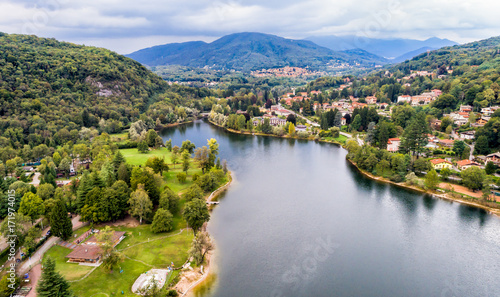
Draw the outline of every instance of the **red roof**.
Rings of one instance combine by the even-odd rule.
[[[479,166],[479,164],[473,161],[466,159],[465,160],[457,161],[457,166],[462,167],[462,166],[471,165]]]
[[[392,138],[388,139],[388,144],[390,144],[394,141],[400,141],[400,139],[398,138]]]
[[[429,161],[434,165],[442,163],[445,163],[452,164],[452,163],[446,160],[442,159],[433,159]]]

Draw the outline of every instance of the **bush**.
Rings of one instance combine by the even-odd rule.
[[[153,233],[167,232],[172,230],[172,223],[173,217],[171,213],[167,210],[162,208],[159,208],[156,212],[154,216],[153,221],[151,225],[151,229]]]
[[[399,174],[395,174],[391,176],[390,179],[391,181],[396,182],[398,183],[403,181],[403,179]]]
[[[181,172],[176,175],[176,176],[178,180],[180,183],[184,183],[186,182],[186,178],[187,176],[185,172]]]
[[[305,131],[299,131],[297,134],[298,137],[301,138],[307,138],[309,137],[309,133]]]

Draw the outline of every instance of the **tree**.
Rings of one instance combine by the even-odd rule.
[[[37,194],[42,200],[46,200],[50,198],[54,195],[55,189],[53,185],[51,184],[41,184],[43,185],[39,185],[36,192],[37,192]]]
[[[430,170],[432,168],[430,162],[427,160],[423,158],[418,158],[414,163],[413,167],[416,173],[417,172],[426,172]]]
[[[187,176],[185,172],[179,172],[176,176],[178,180],[180,183],[184,183],[186,182],[186,178]]]
[[[441,169],[440,173],[441,177],[445,180],[447,180],[452,173],[452,171],[448,168],[444,168],[442,169]]]
[[[155,173],[159,173],[161,177],[162,175],[163,177],[163,171],[168,171],[168,166],[164,159],[157,156],[153,156],[147,159],[145,166],[148,167],[150,167]]]
[[[170,153],[172,150],[172,139],[170,139],[165,142],[165,146]]]
[[[485,165],[485,170],[486,174],[490,175],[494,173],[495,173],[497,166],[492,162],[487,162],[486,167]]]
[[[465,186],[474,191],[479,190],[482,188],[484,179],[485,177],[485,172],[480,168],[475,166],[471,166],[461,172],[462,181]]]
[[[129,202],[130,206],[130,214],[133,216],[138,216],[141,224],[144,217],[148,216],[152,211],[153,205],[147,193],[144,189],[144,184],[139,184],[136,190],[132,193],[130,198],[128,202]]]
[[[489,150],[489,145],[487,136],[482,135],[477,138],[474,149],[474,154],[477,155],[485,155],[489,154],[490,148]]]
[[[209,155],[210,154],[209,149],[205,146],[204,146],[196,149],[195,152],[194,160],[198,162],[200,168],[202,168],[202,172],[205,172],[206,169],[209,169],[210,160]]]
[[[193,230],[195,233],[202,227],[204,223],[209,221],[210,215],[205,201],[201,199],[195,199],[186,203],[183,213],[184,218],[188,224]]]
[[[270,123],[270,119],[269,118],[265,118],[262,123],[261,128],[262,133],[269,134],[271,134],[273,130],[273,128]]]
[[[149,197],[154,204],[158,203],[160,195],[160,184],[162,179],[159,175],[155,174],[151,168],[147,167],[143,168],[139,167],[135,167],[132,171],[132,173],[130,181],[132,190],[136,190],[139,184],[144,184],[144,189],[147,193]]]
[[[66,240],[71,237],[72,233],[73,233],[72,228],[72,224],[71,220],[68,216],[68,214],[65,203],[61,199],[57,199],[54,203],[49,214],[50,225],[52,234]]]
[[[189,169],[190,154],[187,152],[183,152],[182,155],[182,159],[183,171],[187,173],[187,172]]]
[[[296,125],[296,116],[293,114],[289,114],[287,117],[287,122],[289,122],[295,125]]]
[[[67,177],[68,177],[71,167],[71,159],[67,157],[62,159],[58,167],[58,170],[62,173]]]
[[[149,148],[150,147],[154,147],[156,143],[156,139],[158,136],[157,132],[155,130],[151,129],[147,131],[146,138],[145,140]]]
[[[147,153],[149,151],[148,146],[146,142],[147,141],[142,141],[138,143],[137,148],[140,153]]]
[[[43,265],[44,269],[42,271],[41,277],[39,281],[36,289],[38,297],[70,297],[74,296],[71,290],[69,289],[70,287],[69,283],[55,270],[55,262],[51,257],[47,257]]]
[[[292,122],[291,124],[290,122],[288,130],[288,134],[291,136],[294,136],[295,134],[295,126]]]
[[[190,257],[192,257],[197,265],[199,265],[203,263],[204,258],[206,254],[207,253],[214,249],[214,245],[211,240],[207,232],[198,232],[192,242],[191,248],[188,252]]]
[[[4,274],[2,278],[0,280],[0,297],[8,297],[12,296],[12,294],[19,285],[20,281],[18,277],[16,276],[13,283],[11,282],[10,277],[8,274]]]
[[[36,219],[45,212],[45,208],[43,202],[43,200],[37,195],[30,192],[28,192],[22,197],[21,201],[19,211],[22,214],[29,216],[31,219],[32,224],[34,223]]]
[[[169,188],[167,187],[162,193],[160,198],[159,207],[159,208],[168,209],[171,213],[176,214],[179,210],[179,201],[180,199],[178,195]]]
[[[203,191],[201,187],[197,184],[194,184],[191,186],[184,192],[183,197],[186,201],[191,201],[195,199],[202,199],[203,197]]]
[[[196,148],[195,144],[190,141],[191,140],[185,140],[187,141],[183,141],[180,150],[182,152],[189,152],[187,153],[191,154],[193,153],[195,148]]]
[[[29,217],[19,213],[19,214],[15,215],[13,219],[4,219],[0,226],[0,231],[4,238],[14,239],[17,245],[23,242],[26,235],[29,229],[29,225],[30,219]]]
[[[358,113],[354,118],[351,124],[351,130],[354,131],[359,131],[359,130],[361,126],[361,117]]]
[[[155,233],[166,232],[171,231],[173,227],[172,224],[173,218],[172,214],[166,209],[160,208],[155,213],[151,227],[152,232]]]
[[[53,156],[52,157],[53,160],[56,166],[60,166],[59,165],[62,159],[61,155],[57,152],[54,152]]]
[[[126,214],[127,206],[128,201],[130,197],[130,191],[127,185],[124,181],[120,180],[114,183],[110,188],[106,188],[103,195],[103,201],[105,206],[105,210],[104,210],[107,214],[109,219],[113,221],[122,218]]]
[[[122,163],[118,169],[117,175],[117,179],[125,182],[128,184],[130,184],[130,171],[126,163]]]
[[[118,171],[121,165],[126,163],[126,160],[120,150],[117,150],[117,151],[113,157],[112,163],[114,167],[116,173]]]
[[[97,241],[100,243],[102,263],[103,267],[107,269],[113,269],[111,268],[124,260],[124,256],[114,248],[114,242],[113,238],[114,232],[109,226],[107,226],[99,232],[96,236]]]
[[[425,112],[419,112],[410,122],[409,126],[404,130],[403,138],[401,143],[400,150],[404,151],[409,152],[413,155],[420,153],[427,144],[428,140],[427,134],[429,133],[428,123],[425,119]]]
[[[439,184],[439,178],[437,172],[433,169],[427,173],[425,177],[424,183],[426,188],[433,190],[435,190],[436,189],[438,184]]]
[[[463,141],[459,140],[456,140],[454,143],[452,150],[456,153],[457,159],[459,159],[464,151],[467,145]]]
[[[175,152],[173,152],[171,157],[171,161],[175,169],[175,165],[179,160],[179,154]]]

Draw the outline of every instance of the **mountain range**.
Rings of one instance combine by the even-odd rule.
[[[210,43],[200,41],[166,44],[140,50],[132,53],[127,56],[141,63],[149,66],[172,65],[178,65],[194,67],[209,67],[215,69],[231,69],[245,71],[267,68],[290,66],[318,68],[327,65],[334,65],[345,64],[367,66],[373,66],[377,64],[387,64],[387,60],[378,56],[360,49],[349,51],[335,51],[306,40],[295,40],[267,34],[246,32],[227,35]]]
[[[456,42],[446,39],[442,39],[434,37],[421,41],[421,40],[397,38],[387,39],[381,39],[364,37],[360,37],[352,35],[346,36],[312,36],[305,39],[335,51],[342,51],[354,49],[361,49],[387,59],[392,63],[401,62],[428,51],[438,49],[447,46],[452,46],[457,44]]]

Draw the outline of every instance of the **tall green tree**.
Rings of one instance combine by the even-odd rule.
[[[438,184],[439,184],[439,178],[437,172],[433,169],[427,173],[424,180],[425,187],[431,190],[435,190],[436,189]]]
[[[186,203],[183,213],[184,218],[188,224],[193,230],[195,233],[202,227],[204,223],[209,221],[210,215],[205,201],[201,199],[195,199]]]
[[[484,171],[480,168],[475,166],[471,166],[461,172],[462,181],[465,186],[474,191],[479,190],[483,187],[483,182],[485,178],[486,175]]]
[[[482,135],[477,138],[474,149],[474,154],[477,155],[485,155],[489,154],[490,151],[488,139],[486,136]]]
[[[44,214],[45,210],[44,203],[43,205],[43,200],[37,195],[30,192],[28,192],[22,197],[19,210],[20,213],[28,216],[31,218],[31,222],[33,223],[38,219],[40,215]]]
[[[409,152],[414,156],[417,154],[421,153],[428,142],[428,134],[430,130],[428,124],[426,120],[426,116],[424,112],[419,112],[411,121],[407,128],[404,130],[403,137],[401,143],[400,150],[407,152]]]
[[[134,192],[133,191],[129,200],[130,208],[130,214],[133,216],[139,216],[140,225],[142,223],[143,218],[148,216],[152,211],[153,205],[147,193],[144,189],[144,184],[139,184]]]
[[[153,221],[151,225],[151,229],[153,233],[167,232],[172,230],[173,226],[172,225],[173,217],[172,215],[167,209],[159,208],[156,212],[154,216]]]
[[[68,282],[62,277],[60,273],[56,271],[55,266],[55,262],[51,257],[47,257],[43,264],[44,268],[42,271],[41,277],[39,281],[36,289],[38,297],[72,297],[74,296],[71,290]]]
[[[71,237],[72,233],[73,233],[72,228],[72,224],[71,220],[68,216],[68,214],[65,203],[61,199],[57,199],[54,203],[49,214],[50,225],[52,234],[66,240]]]
[[[107,226],[99,232],[96,236],[97,241],[100,243],[101,250],[100,255],[101,253],[102,263],[103,267],[110,270],[119,263],[124,261],[124,255],[115,249],[114,244],[113,236],[115,232],[108,226]]]

